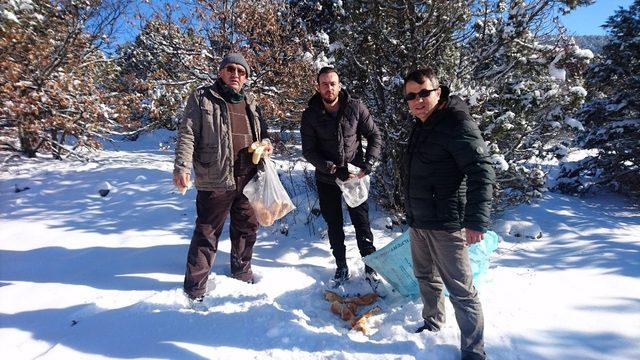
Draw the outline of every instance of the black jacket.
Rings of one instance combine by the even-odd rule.
[[[477,126],[471,118],[467,105],[457,96],[441,99],[440,107],[423,123],[417,118],[410,135],[404,162],[405,180],[405,206],[408,224],[414,228],[454,232],[464,228],[480,231],[486,231],[489,225],[492,194],[495,175],[488,150]]]
[[[316,167],[316,180],[328,183],[335,184],[336,175],[329,173],[332,166],[345,167],[350,163],[366,171],[370,171],[380,154],[381,140],[379,130],[364,104],[360,100],[350,97],[346,90],[341,90],[339,97],[340,105],[336,120],[325,111],[320,94],[316,93],[309,101],[307,109],[302,113],[301,128],[302,149],[304,158]],[[366,155],[363,150],[362,143],[363,136],[367,141]]]

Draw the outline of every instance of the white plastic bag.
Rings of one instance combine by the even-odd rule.
[[[349,207],[354,208],[365,202],[368,198],[370,183],[370,176],[367,175],[361,178],[355,177],[345,181],[336,178],[335,182],[340,187],[345,201]],[[350,173],[355,174],[359,173],[360,169],[348,163],[348,168]]]
[[[247,197],[255,211],[259,224],[263,226],[270,226],[277,220],[283,217],[288,213],[295,208],[288,194],[281,183],[276,170],[274,162],[268,158],[264,158],[264,170],[260,169],[258,172],[243,189],[243,194]]]

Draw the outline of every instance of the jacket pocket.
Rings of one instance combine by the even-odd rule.
[[[438,217],[437,214],[437,205],[433,187],[425,183],[410,185],[411,189],[409,193],[411,211],[416,221],[423,223],[436,221]]]
[[[212,166],[215,162],[217,158],[218,148],[212,144],[208,144],[210,145],[206,145],[199,149],[197,148],[196,159],[200,165],[207,168]]]
[[[443,186],[439,186],[434,189],[434,200],[435,200],[437,216],[438,220],[444,223],[459,222],[459,202],[457,189]]]

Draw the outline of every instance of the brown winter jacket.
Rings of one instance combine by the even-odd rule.
[[[332,166],[343,167],[350,163],[361,168],[366,172],[370,172],[381,151],[381,136],[373,118],[366,107],[359,99],[353,98],[344,89],[339,93],[340,108],[338,112],[337,119],[333,119],[325,110],[320,95],[316,93],[310,100],[307,108],[302,115],[301,126],[302,149],[304,158],[316,167],[316,179],[326,183],[335,184],[336,175],[329,173]],[[366,155],[363,150],[362,138],[366,138],[367,144]]]
[[[174,173],[189,173],[193,167],[195,174],[195,186],[197,190],[207,191],[236,189],[234,174],[234,154],[230,131],[231,127],[225,100],[217,90],[218,84],[198,88],[189,96],[182,121],[179,127],[175,154]],[[248,93],[245,97],[251,129],[255,142],[267,137],[267,127],[256,105],[255,97]]]

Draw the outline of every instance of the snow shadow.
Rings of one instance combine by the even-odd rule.
[[[636,298],[624,297],[619,297],[615,298],[609,298],[609,301],[613,302],[616,304],[606,305],[595,305],[585,306],[585,305],[576,307],[577,309],[582,310],[603,312],[616,313],[623,313],[635,315],[640,313],[640,299]]]
[[[261,352],[263,356],[270,356],[265,351],[296,349],[298,351],[310,352],[329,351],[342,352],[346,349],[351,352],[394,354],[400,356],[414,353],[418,350],[413,342],[399,341],[388,343],[354,342],[342,334],[318,333],[311,328],[301,324],[296,315],[273,304],[265,304],[252,307],[247,311],[199,313],[173,305],[159,305],[141,303],[127,307],[99,312],[88,317],[78,316],[87,312],[87,306],[80,305],[62,309],[52,309],[22,312],[14,315],[0,314],[0,324],[29,332],[34,339],[62,345],[83,353],[101,355],[106,357],[123,358],[201,359],[215,357],[217,348],[223,347]],[[184,345],[209,347],[197,353],[189,350]]]
[[[536,246],[532,251],[521,249],[510,254],[510,258],[496,258],[496,264],[508,267],[527,267],[542,271],[547,270],[586,268],[600,268],[608,273],[634,277],[640,277],[640,243],[637,238],[633,239],[617,233],[611,229],[634,227],[640,228],[640,209],[631,204],[625,204],[623,199],[614,196],[577,199],[562,195],[554,194],[543,199],[535,206],[528,205],[521,208],[526,212],[526,216],[521,215],[517,207],[506,220],[526,221],[538,224],[542,230],[543,239],[515,238],[501,234],[511,243],[530,244]],[[535,242],[542,242],[539,247]],[[576,246],[576,242],[580,242],[580,246]]]
[[[0,199],[4,204],[0,210],[2,217],[8,220],[19,220],[27,218],[34,221],[45,221],[49,227],[101,234],[116,234],[131,231],[163,230],[181,234],[189,233],[195,217],[195,191],[191,190],[183,197],[173,190],[171,183],[171,173],[157,169],[140,168],[134,163],[131,167],[102,168],[93,170],[74,170],[47,171],[27,179],[16,178],[0,180]],[[106,180],[113,188],[106,197],[101,197],[98,191]],[[30,189],[17,193],[13,191],[15,183],[19,186],[29,186]]]
[[[0,284],[18,281],[41,283],[56,283],[74,285],[84,285],[103,290],[145,290],[162,291],[181,286],[184,273],[188,247],[188,243],[183,244],[148,246],[142,248],[124,247],[93,247],[78,249],[69,249],[61,247],[46,247],[29,250],[0,250]],[[332,270],[324,266],[302,263],[294,263],[278,259],[285,258],[289,250],[279,245],[262,248],[259,240],[256,245],[252,262],[253,266],[276,268],[291,267],[313,278],[319,277],[328,279]],[[229,252],[218,250],[212,270],[216,274],[230,276],[230,257]],[[327,257],[329,253],[328,243],[327,248],[323,249],[311,246],[299,247],[294,250],[296,254],[303,256]],[[160,281],[143,275],[145,274],[167,274],[179,277],[179,281]]]
[[[56,283],[89,286],[93,288],[107,290],[167,290],[178,286],[178,282],[162,281],[137,275],[158,273],[183,275],[186,261],[187,245],[162,245],[141,248],[121,247],[114,248],[100,247],[94,247],[78,249],[70,249],[59,247],[45,247],[26,251],[0,250],[0,257],[2,264],[0,268],[0,281],[7,282],[22,281],[40,283]]]
[[[497,360],[526,359],[530,360],[555,359],[583,359],[587,360],[614,359],[637,359],[640,354],[637,344],[637,339],[623,336],[618,333],[607,332],[558,330],[551,330],[544,334],[544,338],[536,339],[532,337],[516,336],[510,336],[508,345],[495,345],[487,344],[485,349],[489,358]]]

